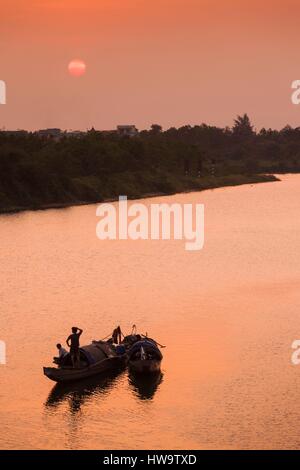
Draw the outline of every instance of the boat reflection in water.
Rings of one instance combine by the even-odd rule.
[[[100,399],[108,394],[124,376],[126,372],[114,371],[108,375],[100,377],[92,377],[81,381],[64,384],[58,383],[52,389],[44,405],[47,410],[58,408],[62,403],[67,402],[70,408],[70,412],[74,414],[80,411],[85,402],[96,397]],[[160,372],[145,376],[132,374],[128,374],[128,382],[135,396],[142,400],[152,400],[155,394],[163,380],[163,374]]]
[[[120,374],[120,371],[112,371],[109,375],[101,376],[94,376],[81,381],[63,384],[58,382],[51,391],[45,404],[45,408],[56,408],[66,400],[69,404],[71,413],[74,414],[80,411],[82,405],[87,401],[97,396],[100,398],[110,392],[120,377],[124,375],[124,372]]]
[[[130,386],[137,397],[142,400],[151,400],[154,396],[163,380],[163,373],[160,371],[155,372],[155,373],[147,375],[129,373],[128,378]]]

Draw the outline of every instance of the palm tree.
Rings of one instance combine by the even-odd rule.
[[[243,116],[237,116],[237,117],[234,121],[234,125],[232,129],[233,134],[237,136],[245,138],[245,137],[249,137],[253,136],[255,132],[254,133],[253,127],[250,120],[248,115],[244,114]]]

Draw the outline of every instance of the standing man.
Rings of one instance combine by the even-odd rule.
[[[66,342],[67,344],[70,348],[70,353],[73,366],[74,369],[76,365],[76,363],[80,363],[80,349],[79,351],[80,346],[79,339],[83,331],[82,329],[76,327],[72,327],[72,334],[68,337]]]
[[[122,342],[122,338],[121,336],[122,334],[120,326],[118,326],[118,327],[114,329],[112,335],[112,339],[114,344],[120,344]]]

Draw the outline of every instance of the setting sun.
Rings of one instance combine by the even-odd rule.
[[[75,59],[77,60],[73,60],[69,63],[68,68],[70,75],[77,77],[84,75],[86,71],[86,64],[81,60]]]

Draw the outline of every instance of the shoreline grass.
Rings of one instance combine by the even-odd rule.
[[[177,184],[179,189],[157,192],[147,192],[137,193],[131,192],[131,194],[127,195],[129,200],[134,200],[157,197],[194,192],[199,192],[212,189],[217,189],[226,187],[230,187],[249,184],[254,184],[280,181],[279,178],[272,174],[266,174],[244,175],[234,174],[236,175],[214,176],[206,176],[201,178],[187,177],[178,178]],[[38,203],[21,206],[16,206],[0,207],[0,215],[8,215],[28,211],[42,211],[52,209],[64,209],[78,206],[117,201],[119,196],[113,196],[113,197],[86,200],[78,200],[74,199],[69,201],[55,202],[47,204],[38,204]],[[124,194],[121,191],[119,195]]]

